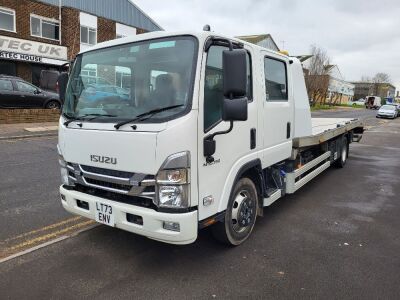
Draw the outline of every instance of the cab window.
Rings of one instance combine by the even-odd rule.
[[[222,58],[223,51],[229,48],[222,46],[211,46],[208,51],[207,61],[206,65],[205,74],[204,99],[204,133],[210,130],[221,121],[222,112],[223,90],[223,81]],[[252,89],[251,66],[251,61],[250,54],[247,52],[247,96],[250,101],[252,98]]]
[[[275,59],[266,57],[264,61],[265,84],[266,94],[266,101],[288,101],[287,75],[286,64],[285,62]]]

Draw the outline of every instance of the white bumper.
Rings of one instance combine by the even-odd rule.
[[[63,206],[69,212],[95,220],[95,204],[97,200],[112,206],[114,215],[115,227],[160,241],[173,244],[188,244],[193,242],[197,239],[198,229],[198,216],[197,211],[186,213],[163,213],[150,209],[109,200],[78,192],[65,189],[61,185],[60,192],[66,199],[61,201]],[[180,232],[163,229],[163,221],[170,221],[180,223]],[[128,222],[126,215],[128,213],[143,217],[143,225],[139,225],[134,223]],[[78,207],[76,200],[86,201],[89,205],[89,210]]]

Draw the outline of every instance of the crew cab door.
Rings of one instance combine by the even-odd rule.
[[[252,76],[251,65],[252,57],[249,51],[247,57],[247,88],[248,108],[248,117],[247,121],[235,121],[231,132],[215,136],[216,149],[213,162],[207,162],[203,149],[203,144],[204,138],[216,132],[229,130],[230,123],[222,120],[223,82],[222,51],[230,48],[219,45],[212,45],[207,52],[203,54],[203,64],[201,80],[200,91],[198,130],[198,161],[199,211],[199,221],[217,213],[220,205],[223,191],[231,189],[225,185],[232,169],[245,155],[251,152],[255,152],[255,149],[251,149],[251,130],[257,128],[257,111],[255,101],[252,95]],[[213,203],[209,205],[203,205],[204,199],[210,199],[208,197],[213,197]]]
[[[292,146],[293,124],[294,114],[292,94],[290,87],[291,86],[290,66],[288,59],[284,57],[265,52],[263,61],[264,67],[263,82],[264,86],[263,91],[264,96],[263,103],[263,144],[264,148],[262,161],[264,167],[288,158],[291,153]]]

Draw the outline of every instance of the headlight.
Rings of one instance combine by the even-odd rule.
[[[160,170],[157,176],[157,182],[160,184],[184,184],[188,183],[188,179],[187,176],[188,169],[174,169],[170,170]]]
[[[59,148],[57,144],[58,154],[58,159],[60,167],[61,179],[62,184],[65,185],[71,185],[68,174],[67,166],[66,162],[63,157]]]
[[[190,180],[189,176],[190,172],[190,161],[188,152],[182,152],[170,156],[166,159],[156,177],[156,196],[155,203],[158,207],[169,208],[188,208],[190,205],[190,200],[189,196],[190,190]]]
[[[159,206],[161,207],[176,208],[185,208],[189,206],[187,192],[188,194],[188,186],[177,185],[163,185],[158,187]]]
[[[69,183],[68,170],[65,168],[61,167],[60,172],[61,170],[61,181],[63,185],[69,185]]]

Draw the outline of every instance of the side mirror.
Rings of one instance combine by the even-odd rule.
[[[235,49],[233,50],[224,50],[222,60],[223,58],[223,93],[225,97],[232,98],[243,97],[246,95],[247,75],[247,71],[246,50],[242,49]]]
[[[247,54],[245,49],[235,49],[231,50],[223,50],[223,91],[224,97],[222,111],[222,119],[225,121],[247,121],[247,100],[246,96],[247,84],[247,62],[246,58]]]
[[[66,90],[69,77],[68,73],[64,72],[60,74],[57,81],[58,85],[59,98],[62,103],[64,103]]]
[[[227,121],[246,121],[248,117],[248,107],[247,100],[246,96],[241,98],[231,99],[226,99],[226,97],[223,101],[222,114],[222,120]]]
[[[35,93],[37,95],[42,93],[43,92],[39,89],[37,89],[34,91],[34,95]]]

